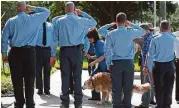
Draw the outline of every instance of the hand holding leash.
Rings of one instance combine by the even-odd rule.
[[[97,63],[93,62],[92,62],[88,65],[91,67],[92,67]]]
[[[88,53],[87,55],[87,58],[90,59],[91,59],[91,57]]]
[[[144,67],[143,69],[143,73],[144,75],[148,75],[149,71],[147,67]]]

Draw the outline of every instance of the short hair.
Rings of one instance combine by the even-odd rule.
[[[89,38],[94,38],[94,43],[95,43],[100,39],[99,36],[98,32],[96,28],[92,28],[88,31],[87,36]]]
[[[127,15],[125,13],[121,12],[117,14],[116,17],[117,22],[125,22],[127,19]]]
[[[75,8],[75,6],[73,2],[67,2],[65,5],[65,7],[70,8]]]
[[[26,3],[25,1],[18,1],[16,5],[18,7],[20,7],[27,4]]]
[[[143,23],[139,26],[145,30],[149,30],[149,27],[147,23]]]
[[[162,22],[161,20],[160,27],[164,30],[169,30],[170,26],[170,25],[169,21],[165,20],[163,20]]]

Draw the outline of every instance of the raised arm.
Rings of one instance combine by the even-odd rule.
[[[98,29],[98,33],[105,38],[106,38],[107,34],[109,31],[108,29],[113,26],[117,24],[115,23],[110,23],[112,24],[107,24],[103,26]]]
[[[130,27],[131,25],[132,29],[131,31],[130,29],[130,31],[132,35],[133,39],[143,36],[146,34],[146,31],[138,25],[131,23]]]
[[[50,12],[47,8],[43,7],[41,7],[29,6],[30,9],[36,12],[37,13],[29,15],[29,17],[34,25],[38,25],[41,24],[46,21],[50,14]]]
[[[78,9],[76,10],[79,16],[80,15],[83,17],[78,17],[80,24],[86,27],[86,28],[90,28],[96,26],[97,24],[96,20],[91,16],[86,13],[81,11],[81,10]]]

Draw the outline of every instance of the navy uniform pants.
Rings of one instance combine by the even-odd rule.
[[[10,70],[11,72],[11,77],[14,91],[15,99],[15,108],[23,108],[24,103],[26,103],[26,108],[35,108],[35,105],[33,97],[34,95],[34,85],[35,73],[36,67],[35,52],[35,48],[33,47],[27,46],[25,47],[15,47],[11,48],[8,59],[9,59]],[[24,92],[23,85],[25,85],[25,99],[24,96]]]
[[[51,52],[49,51],[51,51],[50,47],[42,47],[36,46],[36,88],[40,90],[43,90],[44,87],[44,91],[49,91],[50,89],[50,73],[51,69],[50,62]],[[42,77],[43,75],[43,79]]]
[[[60,62],[61,73],[62,85],[61,90],[62,88],[62,93],[60,97],[62,101],[62,104],[67,105],[69,105],[69,91],[70,77],[70,73],[72,69],[73,74],[74,90],[74,96],[75,100],[74,104],[77,105],[82,104],[82,97],[83,97],[82,93],[81,82],[82,66],[82,51],[78,44],[78,46],[77,46],[61,47],[60,52],[60,58],[61,64]],[[70,71],[70,66],[72,66],[72,68]]]
[[[157,108],[170,108],[170,106],[172,103],[172,93],[174,81],[174,71],[175,73],[174,65],[173,61],[169,62],[155,62],[154,64],[153,73],[154,85],[155,89],[156,97]]]
[[[134,69],[133,60],[114,60],[113,63],[111,71],[112,87],[112,94],[113,104],[113,108],[131,108],[132,89],[134,77]],[[122,101],[121,96],[122,98],[122,90],[124,94],[124,98],[122,103]]]
[[[178,58],[175,62],[176,72],[176,96],[175,97],[176,101],[179,101],[179,60]]]

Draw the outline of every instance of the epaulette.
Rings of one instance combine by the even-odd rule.
[[[177,37],[171,32],[170,34],[174,37]]]

